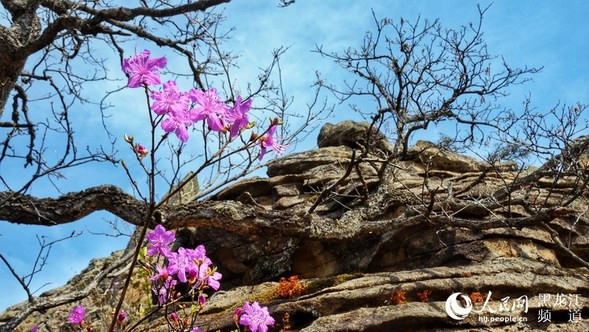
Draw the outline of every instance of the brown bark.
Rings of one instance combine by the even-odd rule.
[[[0,115],[1,117],[9,96],[17,81],[24,67],[28,55],[25,51],[27,44],[38,37],[40,32],[40,22],[35,13],[38,7],[38,1],[11,1],[3,0],[2,5],[11,13],[13,24],[9,27],[0,26],[0,65]]]
[[[31,196],[8,192],[0,192],[0,219],[15,223],[22,224],[51,226],[73,222],[90,214],[95,211],[106,210],[128,222],[137,225],[141,225],[144,214],[144,204],[116,187],[112,186],[98,186],[79,192],[66,194],[57,198],[36,198]]]

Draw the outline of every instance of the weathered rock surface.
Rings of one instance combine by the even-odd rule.
[[[367,145],[373,146],[380,150],[392,152],[393,150],[391,145],[385,135],[373,128],[370,128],[369,124],[365,122],[360,123],[355,121],[347,120],[334,125],[330,123],[324,125],[321,129],[317,139],[317,146],[320,148],[332,146],[345,146],[356,149],[360,148]]]
[[[557,178],[542,169],[520,171],[511,163],[490,164],[437,147],[431,143],[420,142],[410,149],[411,160],[390,160],[391,167],[385,177],[379,177],[384,154],[371,155],[355,166],[345,179],[340,179],[349,169],[354,149],[362,149],[353,142],[365,136],[367,125],[347,122],[340,125],[326,125],[321,132],[317,149],[288,156],[275,161],[268,168],[268,178],[246,179],[227,188],[211,198],[211,202],[233,201],[230,214],[239,215],[241,210],[269,211],[284,219],[274,218],[263,232],[243,234],[213,227],[187,227],[176,231],[183,246],[203,244],[223,275],[222,291],[212,296],[200,319],[205,330],[232,330],[233,311],[246,300],[262,302],[277,320],[276,332],[282,327],[280,322],[287,313],[290,318],[290,331],[497,330],[508,331],[524,330],[581,331],[589,329],[589,270],[581,260],[589,260],[589,226],[586,182],[579,181],[579,175],[562,174]],[[474,310],[464,320],[453,320],[445,311],[446,300],[455,291],[473,297]],[[276,293],[278,278],[298,275],[306,289],[305,294],[289,299],[279,298]],[[90,298],[83,300],[97,318],[113,309],[106,295],[113,285],[103,285]],[[64,309],[52,309],[43,314],[36,313],[20,327],[23,332],[34,322],[44,321],[54,330],[63,325]],[[91,267],[62,290],[78,285],[97,267]],[[476,294],[487,296],[489,291],[492,299],[480,314],[475,312],[485,305]],[[145,323],[144,329],[156,330],[162,319]],[[377,136],[378,149],[389,149],[382,136]],[[527,296],[527,309],[514,306],[523,300]],[[551,322],[540,320],[546,312],[551,312]],[[311,214],[306,212],[319,199],[317,207]],[[322,191],[332,187],[331,195],[321,195]],[[540,302],[547,297],[541,294],[550,294],[552,301]],[[496,317],[513,317],[507,322]]]

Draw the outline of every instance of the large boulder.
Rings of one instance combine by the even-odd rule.
[[[588,192],[582,183],[567,176],[555,177],[543,170],[518,171],[512,163],[490,164],[440,148],[431,143],[419,142],[409,150],[412,159],[391,159],[391,170],[383,178],[376,172],[382,151],[374,151],[344,179],[352,153],[360,150],[367,125],[346,122],[339,125],[327,125],[320,131],[319,148],[283,157],[270,164],[267,178],[245,179],[226,188],[205,203],[219,211],[217,223],[187,219],[177,232],[179,245],[190,246],[205,244],[208,254],[223,274],[222,291],[212,296],[200,319],[201,325],[212,331],[235,329],[232,319],[234,310],[246,300],[260,302],[268,306],[277,323],[275,331],[284,327],[282,321],[287,315],[291,331],[492,330],[509,331],[524,330],[589,331],[589,263],[589,249]],[[84,301],[96,317],[107,316],[114,305],[103,297],[116,278],[97,288],[96,293]],[[456,291],[471,298],[473,309],[462,319],[451,319],[446,310],[447,298]],[[277,295],[278,279],[298,275],[305,290],[290,299]],[[62,325],[49,317],[67,317],[67,311],[57,308],[33,315],[18,331],[28,331],[33,322],[46,321],[51,328],[58,329]],[[96,271],[90,268],[59,291],[73,290]],[[167,216],[171,222],[186,212],[187,207],[171,207]],[[155,330],[165,327],[165,319],[153,319],[141,328]],[[546,297],[573,299],[569,302],[546,302]],[[552,314],[550,322],[538,319],[548,312]],[[526,310],[520,305],[524,295],[527,300]],[[333,190],[324,196],[326,188]],[[483,310],[488,294],[487,309]]]
[[[359,149],[367,146],[387,152],[392,152],[393,148],[384,134],[375,128],[371,128],[369,123],[363,122],[359,122],[348,120],[336,124],[326,123],[321,129],[317,139],[317,146],[320,148],[334,146],[346,146],[355,149]]]

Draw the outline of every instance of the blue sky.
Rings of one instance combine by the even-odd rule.
[[[293,110],[304,110],[311,97],[311,88],[317,70],[333,83],[340,83],[343,73],[333,64],[312,51],[316,45],[323,45],[326,50],[341,51],[350,46],[358,46],[365,32],[373,28],[371,8],[381,17],[413,21],[419,16],[429,19],[439,18],[443,26],[455,28],[477,19],[476,1],[435,1],[421,0],[407,1],[297,0],[295,4],[286,8],[277,8],[277,0],[255,1],[235,1],[220,8],[227,16],[226,26],[236,26],[232,41],[225,46],[242,55],[234,78],[244,85],[249,80],[255,80],[259,68],[268,63],[272,50],[284,45],[290,47],[281,62],[286,93],[294,97]],[[497,0],[488,11],[483,24],[484,36],[491,54],[502,55],[511,66],[544,66],[543,71],[533,77],[533,82],[510,89],[511,95],[502,102],[507,108],[520,109],[526,95],[531,95],[532,102],[539,110],[552,108],[556,103],[589,102],[588,40],[585,36],[589,28],[589,1],[547,1],[527,0],[523,1]],[[29,272],[38,249],[36,236],[46,236],[48,240],[56,239],[77,230],[83,233],[79,238],[55,244],[44,270],[34,278],[32,290],[48,282],[44,291],[61,285],[86,266],[91,258],[105,256],[125,246],[127,240],[90,233],[112,233],[110,222],[117,222],[115,218],[107,213],[96,213],[76,223],[55,227],[21,226],[0,222],[0,251],[13,265],[21,275]],[[130,186],[121,169],[105,165],[93,165],[66,172],[66,178],[57,182],[62,192],[76,191],[99,184],[115,184],[130,191]],[[135,92],[119,93],[112,101],[118,106],[112,112],[109,124],[113,133],[119,138],[124,132],[136,135],[139,127],[146,126],[145,111],[133,105],[143,105],[142,97]],[[25,295],[4,265],[0,264],[0,310],[25,299]],[[100,125],[100,117],[91,111],[75,118],[81,143],[105,139],[95,128]],[[32,194],[43,196],[54,196],[58,194],[48,183],[41,183],[33,188]],[[355,117],[345,105],[339,105],[331,122]],[[315,146],[315,135],[311,135],[297,150],[309,149]],[[121,81],[108,83],[104,90],[124,85],[122,72]],[[119,70],[117,59],[113,58],[113,72]],[[118,225],[129,233],[130,228],[119,220]],[[4,167],[0,172],[17,172]],[[481,6],[486,7],[490,2],[481,0]],[[131,158],[127,152],[123,151],[121,157]]]

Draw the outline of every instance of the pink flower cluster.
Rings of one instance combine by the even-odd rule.
[[[160,91],[152,91],[150,96],[153,101],[150,109],[159,116],[165,117],[161,124],[162,129],[168,133],[174,132],[181,141],[185,142],[189,139],[188,128],[199,121],[206,121],[209,130],[224,133],[229,129],[229,140],[240,134],[242,130],[250,126],[247,112],[251,109],[252,100],[243,101],[241,96],[237,96],[234,104],[231,108],[221,101],[215,88],[205,91],[191,89],[186,92],[181,92],[175,81],[170,80],[164,83]],[[123,61],[122,68],[128,77],[128,87],[146,87],[160,84],[160,78],[157,72],[166,66],[167,62],[166,57],[156,58],[151,58],[148,49],[143,52]],[[274,137],[276,123],[273,123],[267,133],[260,138],[261,152],[258,159],[262,159],[268,148],[278,154],[282,152],[287,146],[278,143]]]
[[[260,307],[259,302],[254,302],[250,305],[249,301],[246,301],[243,306],[236,310],[234,320],[240,324],[248,328],[252,332],[268,332],[268,326],[272,326],[275,322],[274,318],[270,316],[269,312],[267,307]]]
[[[153,291],[157,296],[160,305],[170,299],[173,294],[173,290],[177,283],[188,283],[190,286],[190,291],[199,292],[205,289],[210,288],[217,290],[221,287],[219,281],[223,276],[212,266],[212,262],[206,255],[206,251],[204,246],[200,245],[194,249],[188,249],[181,247],[175,252],[172,252],[170,245],[174,241],[175,235],[173,231],[167,231],[162,225],[158,225],[154,230],[145,236],[148,242],[147,255],[154,256],[164,257],[167,262],[166,266],[160,265],[155,265],[156,273],[151,279],[154,283]],[[204,306],[206,299],[205,295],[199,294],[198,300],[201,306]]]
[[[174,288],[179,283],[187,283],[193,296],[198,291],[198,301],[201,308],[206,304],[206,296],[201,292],[209,287],[217,291],[220,287],[219,279],[223,276],[212,267],[212,262],[206,255],[205,247],[200,245],[194,249],[188,249],[181,247],[174,253],[170,247],[175,239],[175,232],[166,230],[162,225],[157,225],[155,229],[146,235],[147,243],[147,255],[156,259],[163,258],[167,263],[165,267],[159,264],[155,266],[156,273],[150,280],[154,283],[153,292],[157,296],[159,305],[164,305],[167,301],[175,299]],[[252,332],[268,332],[268,326],[272,326],[275,322],[274,318],[270,315],[267,307],[261,307],[259,303],[246,301],[242,307],[237,308],[234,315],[234,323],[242,325]],[[85,314],[85,309],[83,305],[79,305],[71,309],[68,320],[72,324],[84,324]],[[117,324],[121,325],[129,317],[123,309],[117,316]],[[174,324],[179,324],[180,318],[176,312],[172,312],[169,317]],[[190,332],[201,332],[200,328],[194,327]],[[39,331],[36,325],[32,327],[31,332]]]
[[[78,305],[71,310],[69,316],[68,321],[73,324],[82,324],[84,320],[85,316],[85,307],[82,305]]]

